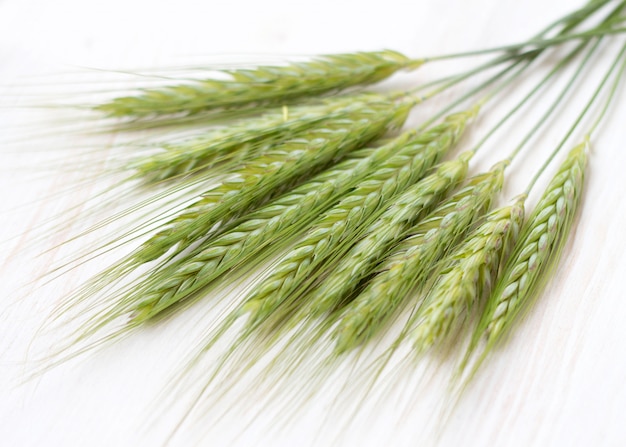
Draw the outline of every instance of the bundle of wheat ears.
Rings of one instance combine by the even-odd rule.
[[[87,107],[104,124],[103,131],[158,132],[161,139],[136,140],[137,155],[109,170],[124,179],[107,192],[124,189],[129,206],[87,229],[79,238],[127,216],[135,217],[126,230],[50,273],[54,276],[118,247],[127,249],[125,255],[67,296],[46,323],[52,327],[78,323],[68,342],[55,346],[55,354],[42,360],[41,371],[123,336],[131,336],[149,323],[202,300],[218,300],[221,288],[241,279],[255,277],[246,295],[233,297],[219,321],[207,323],[207,335],[189,367],[210,351],[227,347],[211,371],[202,370],[205,383],[197,403],[263,363],[261,379],[270,382],[299,374],[304,364],[316,371],[310,377],[321,377],[347,357],[360,357],[375,344],[385,343],[383,356],[370,357],[361,370],[375,381],[391,355],[402,346],[416,358],[453,344],[459,351],[457,372],[450,380],[463,390],[548,282],[577,217],[592,139],[618,88],[626,67],[626,44],[608,67],[595,62],[600,50],[621,46],[626,1],[595,0],[551,24],[528,41],[502,47],[433,57],[411,58],[391,50],[319,56],[287,64],[212,70],[206,79],[172,81],[167,85],[133,91]],[[605,71],[601,82],[556,147],[545,148],[545,162],[524,189],[497,207],[508,170],[525,155],[528,144],[575,91],[589,70]],[[517,113],[567,74],[568,78],[554,101],[520,142],[512,142],[509,154],[499,151],[490,170],[472,173],[471,161],[497,131],[513,124]],[[532,70],[544,77],[474,146],[461,148],[465,131]],[[411,71],[449,59],[465,59],[469,69],[398,93],[363,90],[401,70]],[[411,110],[447,91],[475,82],[417,128],[402,128]],[[524,209],[531,191],[541,196],[531,210]],[[586,136],[577,142],[569,139],[576,130]],[[492,54],[490,59],[477,65],[470,61]],[[133,201],[129,188],[136,188],[140,200]]]

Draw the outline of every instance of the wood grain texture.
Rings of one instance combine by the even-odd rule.
[[[19,385],[31,365],[31,342],[57,336],[37,331],[58,300],[111,260],[75,269],[45,288],[31,282],[71,252],[63,248],[36,255],[66,239],[73,229],[69,225],[42,236],[40,224],[61,212],[71,221],[87,212],[81,204],[99,189],[96,183],[67,189],[90,174],[81,170],[57,168],[59,159],[102,164],[101,152],[81,151],[88,145],[106,146],[117,139],[116,135],[82,139],[55,126],[56,110],[23,108],[53,90],[50,102],[58,101],[58,82],[64,82],[63,91],[80,91],[85,72],[75,67],[122,68],[156,67],[225,59],[232,53],[255,58],[390,48],[416,57],[521,41],[582,2],[556,1],[472,0],[357,2],[327,0],[305,3],[282,0],[222,2],[112,0],[105,2],[6,0],[0,1],[0,238],[0,280],[3,303],[0,313],[0,445],[27,446],[160,446],[191,400],[187,394],[173,400],[161,394],[206,327],[206,314],[216,316],[212,302],[201,302],[194,308],[81,359],[60,366],[41,378]],[[454,360],[432,357],[387,379],[389,387],[380,387],[351,425],[343,425],[342,418],[326,418],[330,407],[351,402],[338,402],[332,385],[305,402],[291,402],[300,411],[284,425],[274,416],[280,409],[252,396],[220,420],[213,416],[230,407],[228,403],[182,429],[171,441],[171,445],[335,445],[548,446],[625,446],[626,376],[626,200],[625,149],[626,93],[624,86],[594,141],[581,215],[555,276],[509,340],[490,359],[447,419],[434,417],[447,398],[446,386]],[[514,165],[502,199],[510,198],[523,189],[532,172],[563,135],[608,66],[623,37],[606,46],[572,98]],[[484,169],[512,149],[539,116],[564,79],[532,105],[475,160],[472,170]],[[465,142],[467,147],[524,93],[522,86],[497,101]],[[438,66],[399,76],[386,86],[409,86],[437,76]],[[409,122],[415,124],[437,109],[438,102],[418,108]],[[531,86],[544,71],[536,70],[524,86]],[[463,68],[468,60],[446,64]],[[57,133],[47,138],[38,137],[43,131]],[[234,287],[224,301],[241,291]],[[84,240],[83,249],[98,238]]]

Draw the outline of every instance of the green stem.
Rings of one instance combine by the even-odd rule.
[[[618,28],[614,28],[608,27],[607,29],[599,28],[579,33],[565,35],[547,39],[532,39],[525,42],[490,48],[470,51],[468,52],[456,53],[432,57],[421,59],[425,62],[436,61],[457,58],[474,56],[498,52],[504,52],[516,50],[531,46],[535,49],[544,49],[548,47],[564,43],[573,40],[582,40],[594,37],[612,34],[618,34],[626,32],[626,28],[622,27]]]
[[[537,172],[530,182],[526,190],[526,195],[530,192],[539,178],[548,166],[554,159],[559,152],[565,145],[567,141],[578,126],[596,100],[618,65],[620,61],[626,52],[626,43],[624,45],[616,58],[582,111],[579,115],[562,140]],[[600,121],[606,112],[610,103],[613,98],[618,85],[626,66],[626,61],[621,67],[615,82],[610,92],[610,95],[599,117],[593,125],[591,131],[594,131]]]
[[[421,91],[427,88],[457,80],[462,81],[471,77],[488,69],[507,62],[522,59],[531,53],[536,51],[535,49],[531,52],[527,52],[520,55],[517,54],[513,55],[508,54],[497,56],[494,60],[484,63],[476,67],[461,73],[447,76],[421,85],[410,91],[416,92]]]
[[[570,63],[573,58],[588,44],[588,40],[580,44],[554,67],[530,93],[525,97],[486,134],[484,138],[479,141],[472,151],[477,152],[491,136],[535,94],[566,65]],[[509,164],[514,158],[528,142],[544,123],[547,118],[551,115],[577,80],[593,54],[599,45],[603,37],[600,37],[584,59],[571,79],[551,106],[539,120],[535,126],[529,131],[522,141],[513,151],[507,159]],[[621,11],[626,6],[626,2],[623,1],[610,13],[598,27],[601,28],[612,21]]]
[[[460,75],[441,86],[437,88],[432,90],[425,95],[423,95],[423,98],[426,99],[430,98],[442,92],[455,85],[489,67],[478,67],[475,69]],[[491,83],[496,81],[503,76],[512,69],[524,59],[520,58],[491,78],[486,83],[480,84],[485,86]],[[482,90],[480,86],[471,91],[476,92]]]
[[[546,34],[560,24],[565,23],[562,33],[567,33],[600,9],[612,1],[613,0],[590,0],[587,5],[557,20],[548,26],[542,33],[535,37],[539,38]]]
[[[618,74],[609,92],[609,96],[602,109],[595,121],[590,128],[587,136],[588,140],[595,131],[602,120],[606,114],[615,96],[618,87],[622,80],[623,76],[626,71],[626,60],[625,58],[619,70]],[[626,44],[625,47],[626,50]]]
[[[438,112],[420,127],[426,128],[447,114],[452,110],[492,84],[502,77],[520,63],[525,60],[519,56],[517,61],[499,72],[495,75],[469,91],[452,103],[442,109]],[[511,83],[527,68],[534,59],[534,56],[510,78],[502,85],[478,102],[481,106]],[[478,72],[478,70],[473,72],[468,76],[463,76],[463,78],[446,87],[447,88],[460,82],[466,78]],[[434,96],[432,92],[422,96],[422,100]],[[536,51],[525,53],[525,55],[530,55]],[[444,90],[442,87],[441,91],[435,91],[440,94]]]
[[[481,140],[476,144],[472,150],[475,153],[518,111],[534,96],[566,65],[587,45],[587,42],[581,44],[564,58],[519,102],[497,123],[493,126]],[[481,105],[485,103],[494,97],[511,84],[527,67],[533,60],[534,60],[534,56],[528,63],[496,89],[486,95],[480,102]],[[475,90],[482,89],[483,84],[466,95],[458,101],[451,105],[435,116],[434,120],[429,120],[427,124],[430,124],[444,114],[457,105],[456,103],[460,102],[475,93]],[[538,124],[526,137],[524,141],[509,158],[509,163],[515,154],[531,137],[533,132],[537,130],[539,126]],[[565,95],[565,91],[561,93],[561,97]],[[491,84],[491,79],[486,82]],[[577,73],[581,72],[581,67]],[[554,103],[552,109],[556,107]],[[502,73],[495,76],[499,77]],[[573,84],[572,80],[569,84]]]
[[[514,60],[513,64],[490,79],[472,90],[442,110],[424,124],[422,128],[427,127],[459,105],[501,77],[513,67],[525,59],[529,59],[528,63],[517,73],[500,87],[483,99],[482,103],[486,102],[507,86],[535,59],[540,55],[543,49],[533,49],[522,54],[508,55],[502,55],[491,61],[468,71],[431,84],[445,83],[444,85],[420,97],[422,101],[436,95],[472,76],[494,66],[507,61]],[[536,35],[541,36],[548,32],[560,23],[567,24],[557,35],[562,35],[580,24],[593,13],[609,2],[605,0],[593,1],[585,8],[558,20]],[[595,29],[603,29],[614,20],[626,5],[626,1],[622,1]],[[578,48],[565,58],[570,60],[585,46],[586,42],[581,44]],[[502,124],[527,101],[523,101],[505,117],[500,124]],[[496,126],[483,140],[485,140],[500,127]],[[561,63],[553,72],[558,71],[567,61]],[[415,93],[424,89],[424,85],[419,88],[411,91]],[[546,78],[543,83],[548,82]],[[534,95],[535,91],[529,94]],[[541,88],[540,84],[537,89]]]
[[[420,126],[421,129],[425,129],[444,116],[452,110],[492,84],[500,79],[522,62],[522,60],[519,60],[497,73],[493,76],[472,89],[441,110]],[[452,84],[443,86],[443,87],[432,91],[418,98],[420,102],[440,93],[462,81],[459,81]],[[520,75],[527,68],[531,61],[527,61],[527,63],[523,66],[496,90],[499,91],[509,84]],[[481,100],[481,105],[485,103],[487,96]]]
[[[596,51],[601,41],[599,38],[589,51],[569,81],[558,96],[547,110],[539,119],[533,127],[525,136],[517,147],[512,152],[507,159],[511,162],[519,153],[522,149],[545,123],[547,119],[551,116],[578,79],[587,65],[592,56]],[[586,42],[580,45],[549,74],[545,81],[554,74],[556,69],[563,65],[563,62],[568,62],[580,51],[588,44]]]
[[[419,91],[423,90],[424,85],[419,88],[400,92],[390,95],[391,99],[399,99],[412,101],[414,104],[418,104],[439,94],[445,91],[479,72],[472,70],[472,73],[465,73],[456,77],[447,82],[442,86],[435,88],[424,94],[419,94]],[[495,82],[515,67],[522,59],[516,61],[468,92],[431,118],[428,122],[421,126],[423,129],[427,127],[447,113],[447,112],[460,104]]]
[[[612,0],[592,0],[589,5],[562,18],[557,20],[548,26],[536,35],[531,38],[531,40],[537,40],[541,39],[549,32],[562,23],[566,24],[556,36],[563,36],[583,22],[599,9]],[[413,90],[416,92],[432,86],[450,82],[457,80],[461,81],[485,70],[510,61],[528,58],[534,53],[540,52],[540,49],[533,49],[521,54],[508,54],[499,55],[494,59],[465,72],[433,81],[422,85]],[[626,1],[622,1],[612,12],[599,26],[604,27],[613,22],[617,13],[621,11],[626,5]]]

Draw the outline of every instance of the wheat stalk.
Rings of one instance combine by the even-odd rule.
[[[485,218],[483,223],[447,258],[443,260],[443,266],[439,268],[435,280],[425,299],[425,305],[416,315],[417,327],[411,331],[414,345],[419,352],[426,350],[449,335],[455,327],[460,325],[463,315],[469,313],[476,304],[490,294],[497,275],[508,256],[518,236],[524,217],[524,203],[526,196],[522,195],[511,205],[494,210]]]
[[[214,225],[227,222],[261,206],[269,200],[350,152],[403,123],[412,104],[407,103],[396,103],[384,98],[379,100],[353,104],[346,109],[351,113],[339,118],[330,118],[292,140],[283,143],[247,163],[233,172],[217,187],[203,194],[201,198],[186,208],[177,216],[164,225],[160,231],[149,239],[131,255],[131,264],[141,264],[158,258],[175,246],[178,253],[195,241],[206,236]]]
[[[336,341],[336,351],[341,352],[350,350],[367,341],[381,329],[410,294],[426,280],[434,264],[454,247],[468,231],[469,226],[487,211],[496,193],[500,191],[503,183],[503,173],[506,163],[501,161],[488,172],[471,178],[463,188],[436,208],[427,218],[417,224],[408,232],[410,236],[399,244],[377,268],[373,277],[363,292],[347,305],[332,334]]]
[[[264,320],[282,306],[288,303],[294,289],[310,278],[320,265],[328,259],[333,257],[345,241],[353,240],[360,226],[369,219],[394,195],[416,181],[451,148],[462,134],[468,120],[477,113],[477,108],[472,111],[451,115],[443,123],[416,136],[410,141],[400,146],[397,154],[385,161],[350,193],[312,225],[302,241],[281,260],[266,279],[247,298],[242,311],[249,313],[249,324],[254,325]]]
[[[191,114],[206,110],[232,108],[250,105],[283,104],[287,101],[302,97],[310,97],[329,92],[344,90],[350,87],[375,83],[402,69],[415,69],[421,65],[423,61],[411,59],[395,51],[385,51],[352,53],[320,56],[308,62],[292,63],[285,66],[262,66],[250,69],[220,71],[231,78],[227,80],[210,79],[152,89],[142,89],[138,95],[119,97],[93,108],[114,117],[131,116],[140,117],[153,115],[181,113]]]
[[[390,155],[392,151],[413,138],[414,132],[408,132],[394,140],[394,145],[386,145],[376,149],[363,149],[350,154],[348,159],[258,210],[247,216],[246,220],[229,231],[207,244],[203,244],[199,252],[178,261],[163,274],[151,275],[151,286],[139,294],[143,298],[135,320],[149,318],[169,306],[186,298],[192,293],[235,267],[249,261],[260,262],[259,254],[271,244],[283,242],[294,236],[322,211],[334,202],[346,190],[354,185],[369,173],[372,167],[377,165]]]
[[[380,95],[369,95],[367,101],[359,101],[345,107],[345,113],[338,117],[334,115],[319,123],[317,127],[304,130],[300,136],[282,143],[246,163],[230,173],[222,183],[202,195],[178,214],[161,225],[158,231],[127,256],[94,277],[68,298],[59,311],[59,315],[77,303],[83,302],[92,295],[118,282],[140,266],[168,254],[157,267],[166,266],[192,244],[201,240],[206,243],[223,233],[237,224],[236,220],[245,214],[251,212],[325,168],[340,160],[352,151],[403,123],[413,103],[408,101],[396,101]],[[116,294],[123,297],[136,285],[132,283],[121,289],[117,289],[108,295]],[[165,219],[158,219],[130,230],[126,234],[137,234],[145,226]],[[139,280],[149,276],[145,273]]]
[[[235,163],[241,163],[251,159],[279,143],[296,137],[307,129],[333,117],[346,115],[346,107],[352,103],[376,99],[377,95],[364,93],[327,99],[319,104],[285,108],[278,112],[269,112],[257,118],[248,118],[183,141],[171,143],[163,143],[157,146],[161,152],[138,158],[128,165],[128,169],[136,171],[135,177],[151,182],[157,182],[190,173],[196,173],[217,166],[229,166]]]
[[[140,301],[134,313],[134,321],[140,321],[151,318],[166,308],[187,298],[193,293],[234,268],[250,261],[257,263],[263,259],[260,255],[263,250],[271,247],[273,251],[297,234],[322,211],[333,203],[343,192],[361,179],[373,165],[379,163],[387,151],[383,149],[363,149],[351,153],[346,160],[319,174],[314,178],[252,213],[247,216],[244,221],[215,239],[201,246],[196,252],[179,260],[162,271],[151,274],[146,286],[134,293]]]
[[[147,319],[173,304],[182,300],[234,267],[252,258],[259,262],[258,253],[271,242],[287,240],[319,213],[319,209],[364,177],[372,167],[379,163],[390,150],[387,146],[376,151],[366,150],[367,156],[349,160],[323,173],[316,178],[248,216],[247,220],[202,248],[199,254],[177,263],[181,266],[173,272],[166,272],[160,281],[152,275],[157,285],[142,293],[143,300],[138,308],[137,319]],[[426,210],[433,206],[444,194],[465,176],[470,155],[465,155],[456,160],[444,163],[431,175],[410,188],[411,195],[403,193],[400,200],[405,221],[418,214],[415,210]],[[386,234],[387,227],[377,227],[377,235]],[[358,280],[348,276],[346,285]],[[411,134],[406,133],[403,140],[411,139]],[[380,219],[386,219],[387,212]],[[413,211],[404,211],[409,207]]]
[[[583,185],[588,143],[586,142],[572,149],[549,184],[524,227],[512,254],[498,280],[490,297],[474,334],[462,365],[464,367],[481,339],[485,338],[485,347],[474,369],[478,367],[487,354],[512,325],[520,311],[534,298],[547,280],[552,269],[556,266],[570,230],[580,201]]]
[[[465,178],[472,152],[466,152],[456,159],[442,163],[433,173],[413,185],[400,195],[393,198],[389,206],[363,233],[362,239],[352,247],[335,268],[331,270],[319,287],[307,298],[307,302],[303,309],[304,314],[314,317],[319,316],[336,308],[353,292],[357,289],[362,280],[368,277],[378,262],[394,244],[403,239],[413,224],[425,216],[455,187]]]

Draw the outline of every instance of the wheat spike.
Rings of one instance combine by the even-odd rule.
[[[281,260],[271,273],[247,299],[241,312],[249,312],[249,324],[254,325],[264,320],[282,306],[289,308],[297,295],[291,293],[311,276],[322,264],[336,255],[338,250],[352,240],[361,225],[368,221],[392,197],[416,181],[450,149],[462,134],[467,122],[477,113],[477,108],[470,111],[451,115],[441,124],[417,136],[399,149],[397,153],[383,163],[351,192],[317,221],[313,225],[300,243]]]
[[[425,216],[455,187],[465,178],[468,168],[468,162],[474,153],[466,152],[456,159],[442,163],[434,172],[409,188],[403,193],[393,198],[389,207],[364,232],[363,238],[351,248],[338,264],[324,279],[323,283],[308,297],[302,313],[314,317],[319,316],[336,308],[353,292],[357,289],[361,281],[370,275],[379,260],[399,241],[403,239],[413,224]]]
[[[165,224],[163,229],[153,236],[131,255],[131,264],[141,264],[158,258],[174,247],[178,253],[195,241],[206,236],[214,225],[227,222],[259,207],[271,199],[357,148],[399,126],[404,122],[411,105],[407,103],[398,103],[382,98],[380,100],[353,104],[346,109],[350,111],[349,116],[328,119],[315,128],[309,130],[295,139],[287,141],[249,162],[233,172],[220,185],[204,194],[180,214]]]
[[[557,263],[568,235],[581,198],[587,154],[587,142],[577,146],[570,152],[549,184],[523,228],[514,250],[496,284],[474,333],[463,364],[464,367],[482,337],[486,342],[485,347],[474,369],[478,367],[492,347],[498,342],[511,326],[520,311],[535,297]]]
[[[434,284],[427,294],[424,307],[420,309],[415,318],[417,326],[412,332],[415,348],[421,352],[441,341],[460,325],[464,315],[469,313],[479,300],[484,300],[491,291],[497,275],[508,256],[517,238],[524,219],[525,195],[519,197],[512,205],[499,208],[490,213],[479,227],[447,258],[443,260],[443,264],[438,271]]]
[[[349,350],[367,341],[382,328],[411,293],[427,279],[433,265],[453,248],[467,232],[471,224],[487,211],[494,197],[501,189],[503,182],[503,172],[506,164],[502,161],[488,172],[471,178],[466,186],[444,202],[427,217],[412,228],[409,232],[410,236],[398,245],[376,270],[376,274],[368,284],[364,291],[348,304],[333,333],[336,343],[337,353]]]
[[[163,271],[158,271],[150,276],[147,287],[143,287],[133,294],[141,301],[134,311],[136,323],[151,318],[166,308],[187,298],[195,292],[231,270],[248,262],[258,263],[263,259],[261,255],[264,250],[270,249],[275,250],[306,227],[319,213],[329,206],[348,188],[352,186],[367,174],[369,170],[387,156],[387,147],[376,149],[365,149],[352,152],[346,160],[249,215],[242,223],[207,244],[203,244],[196,252],[180,260]],[[407,133],[400,139],[407,140],[411,135]]]
[[[225,70],[221,72],[229,76],[229,80],[210,79],[152,89],[145,89],[135,96],[118,97],[106,103],[93,107],[98,111],[114,117],[132,116],[137,117],[179,113],[192,114],[200,111],[272,104],[283,104],[287,101],[302,97],[311,97],[325,93],[343,90],[353,86],[370,84],[380,81],[402,69],[415,69],[421,65],[422,61],[410,59],[396,51],[384,50],[385,51],[352,53],[320,56],[308,62],[294,63],[284,66],[261,66],[253,69]]]
[[[157,182],[190,173],[196,173],[218,166],[224,169],[251,159],[283,141],[294,138],[307,129],[333,117],[338,117],[346,114],[346,107],[352,103],[376,99],[376,95],[363,93],[327,99],[320,104],[293,107],[288,109],[286,118],[284,111],[266,113],[259,117],[240,120],[227,126],[212,130],[198,136],[178,142],[163,143],[155,147],[159,152],[136,159],[128,165],[128,169],[136,171],[134,177],[143,179],[148,182]]]

